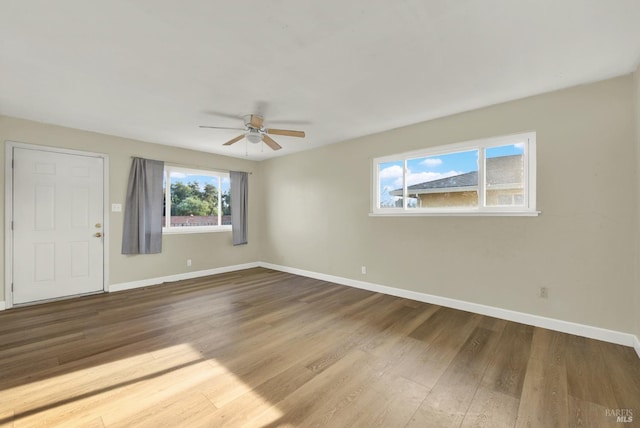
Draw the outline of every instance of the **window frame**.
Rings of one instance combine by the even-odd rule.
[[[222,225],[222,206],[221,187],[222,179],[226,177],[230,180],[230,173],[226,171],[216,170],[211,170],[174,165],[165,163],[164,170],[164,177],[165,187],[164,191],[165,203],[164,215],[165,219],[162,230],[163,234],[179,234],[219,232],[232,231],[232,225]],[[218,225],[214,226],[171,226],[171,179],[170,177],[172,172],[217,177],[219,178],[218,195]]]
[[[408,152],[374,158],[372,162],[372,210],[369,216],[536,216],[540,214],[536,207],[536,131],[527,132],[436,146]],[[478,150],[478,206],[468,207],[421,208],[409,208],[407,202],[407,162],[412,159],[444,155],[468,151]],[[521,143],[524,141],[523,163],[524,193],[524,204],[520,206],[485,206],[485,196],[487,189],[485,185],[486,149]],[[402,184],[403,196],[403,206],[395,208],[380,208],[380,163],[402,162],[403,168]]]

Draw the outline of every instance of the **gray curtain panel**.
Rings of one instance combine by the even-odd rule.
[[[247,236],[247,217],[248,195],[248,172],[242,172],[230,171],[230,188],[232,229],[233,245],[242,245],[248,243]]]
[[[125,205],[123,238],[122,247],[122,254],[146,254],[161,253],[162,245],[163,187],[164,162],[139,158],[133,158],[130,174]]]

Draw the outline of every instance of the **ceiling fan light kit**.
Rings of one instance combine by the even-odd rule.
[[[245,138],[251,143],[255,144],[259,143],[263,140],[263,136],[259,131],[255,130],[251,130],[246,134]]]
[[[283,148],[267,134],[304,138],[306,134],[302,131],[268,128],[263,126],[264,119],[261,115],[251,115],[247,115],[244,125],[245,133],[223,144],[224,145],[231,145],[243,139],[244,138],[251,143],[255,144],[263,142],[275,151]],[[223,129],[234,129],[243,130],[243,128],[233,128],[213,126],[207,126],[201,125],[200,128]]]

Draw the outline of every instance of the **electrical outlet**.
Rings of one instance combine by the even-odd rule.
[[[361,269],[361,274],[365,275],[367,273],[367,269],[366,266],[362,266]]]
[[[191,267],[192,265],[192,261],[191,259],[187,259],[186,263],[187,265],[187,267]]]
[[[548,297],[548,288],[546,287],[540,287],[539,292],[539,297],[545,299],[549,298]]]

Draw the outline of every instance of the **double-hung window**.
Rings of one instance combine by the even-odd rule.
[[[373,215],[537,215],[536,206],[536,166],[535,162],[536,146],[536,136],[534,132],[525,133],[433,147],[422,150],[373,159]]]
[[[216,231],[231,230],[230,195],[230,182],[229,173],[195,169],[166,165],[164,172],[164,192],[163,233],[170,233],[209,232]]]

